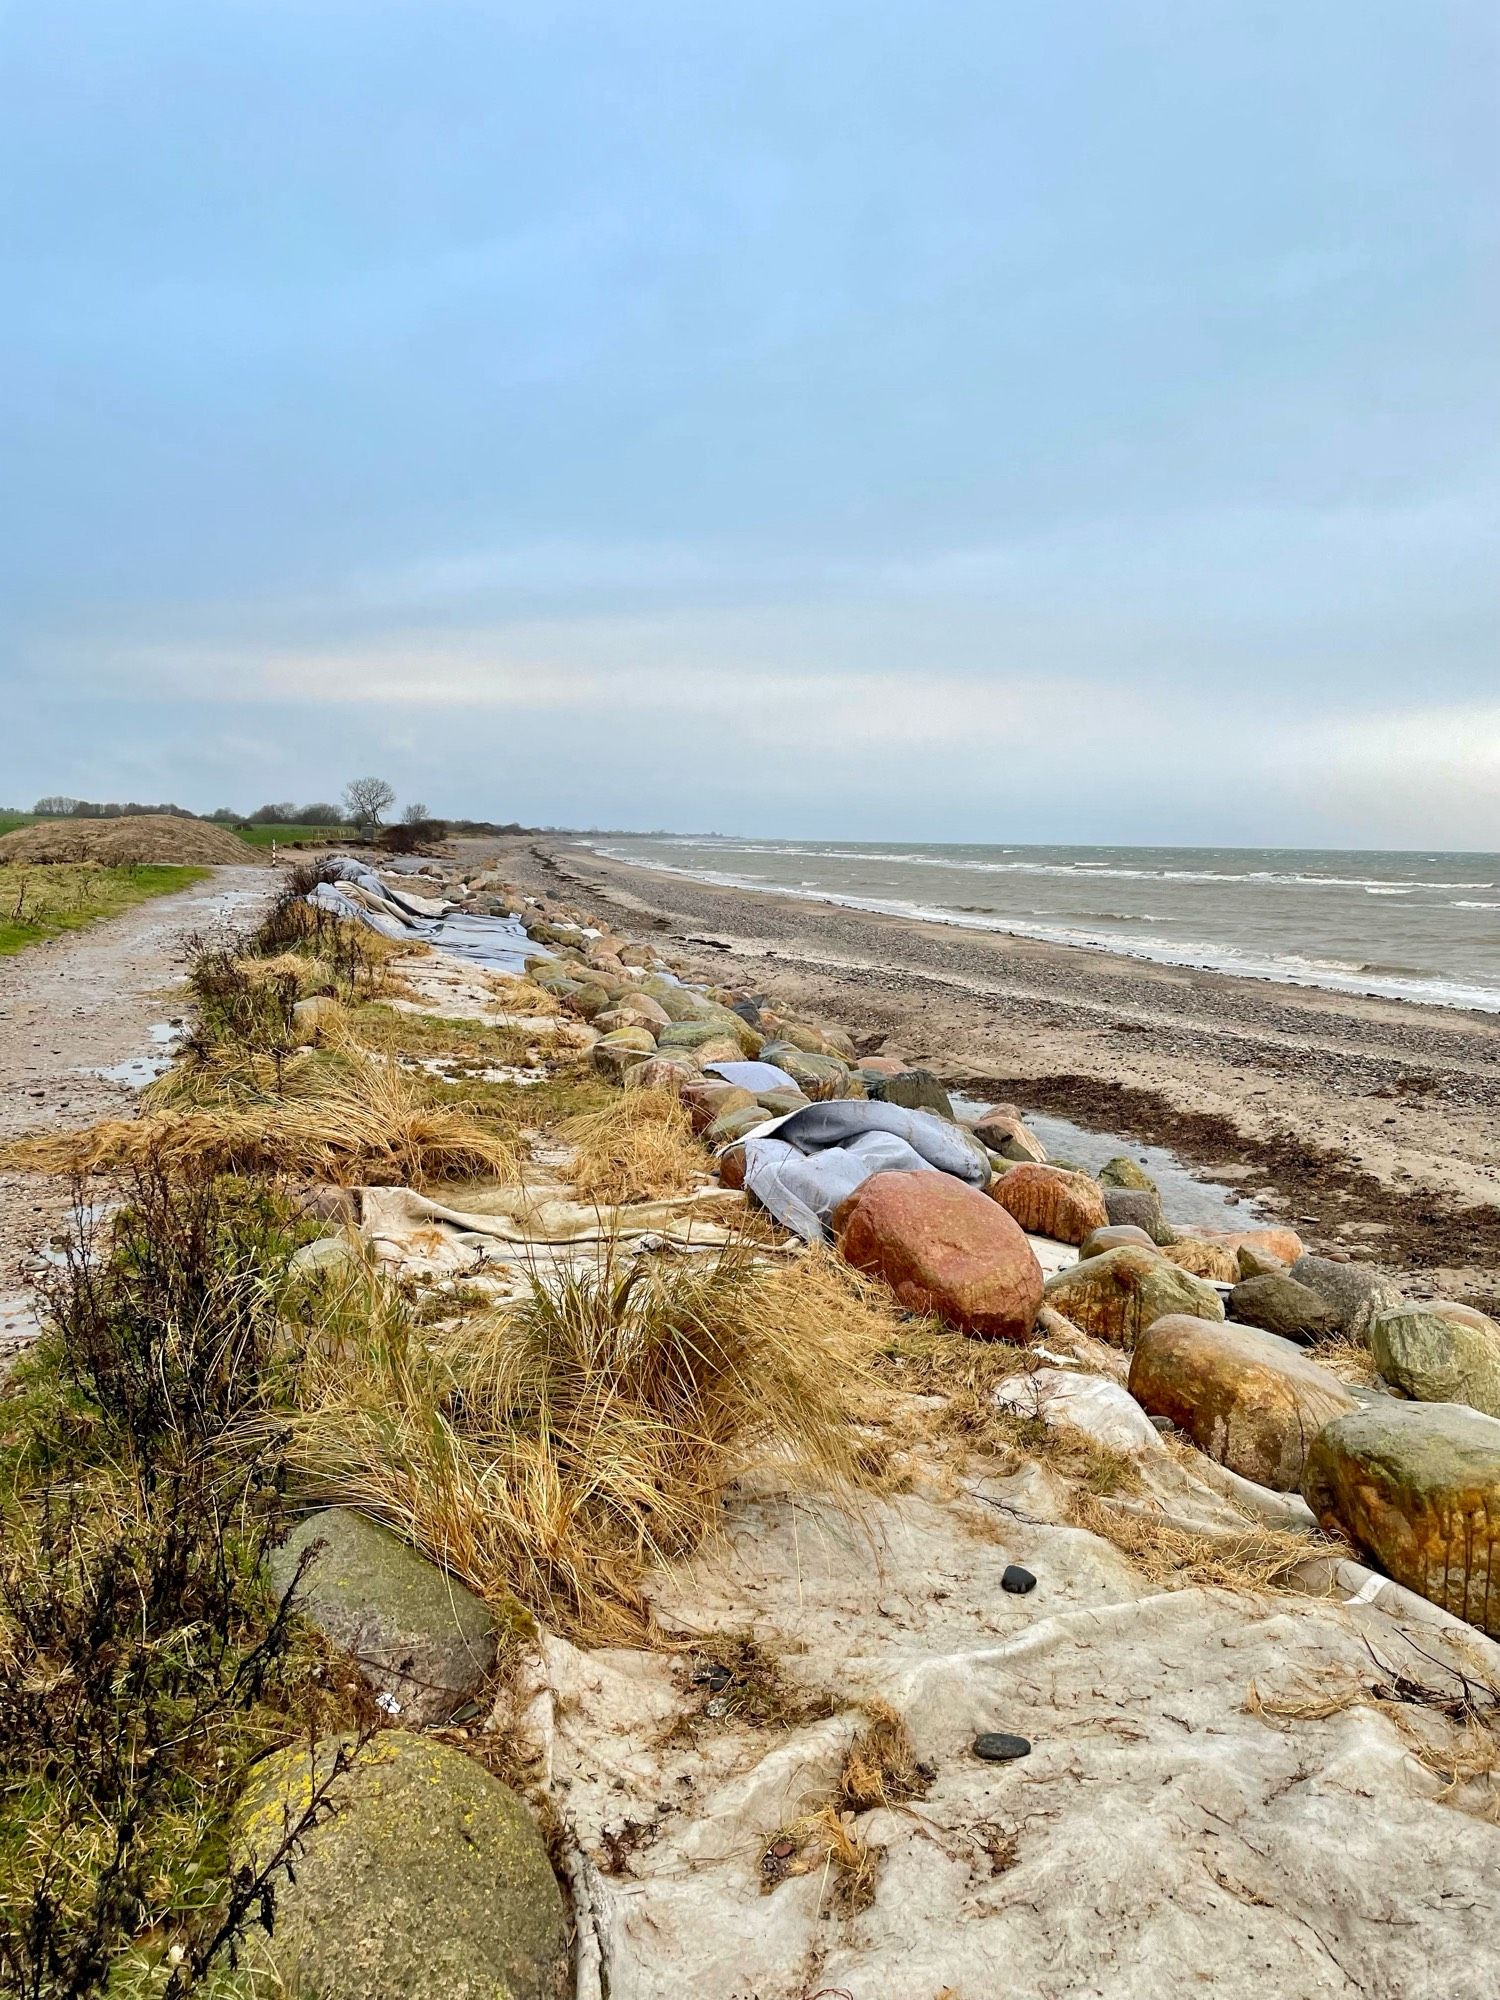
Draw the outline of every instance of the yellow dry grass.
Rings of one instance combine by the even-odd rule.
[[[875,1697],[864,1705],[866,1721],[846,1752],[837,1785],[837,1805],[857,1811],[896,1806],[925,1795],[931,1780],[931,1771],[920,1766],[906,1721],[887,1703]]]
[[[1307,1536],[1262,1526],[1247,1520],[1243,1528],[1212,1534],[1186,1529],[1154,1514],[1080,1488],[1071,1495],[1068,1509],[1070,1522],[1112,1543],[1145,1581],[1160,1589],[1215,1588],[1250,1593],[1290,1587],[1294,1570],[1318,1549]]]
[[[419,1339],[378,1277],[307,1331],[307,1371],[294,1450],[319,1497],[354,1505],[389,1524],[486,1596],[515,1596],[554,1626],[590,1641],[640,1642],[652,1629],[641,1577],[651,1566],[686,1554],[714,1529],[726,1485],[754,1463],[774,1456],[848,1496],[859,1483],[858,1434],[849,1421],[867,1382],[868,1360],[890,1333],[891,1310],[871,1304],[831,1258],[815,1256],[767,1269],[736,1245],[713,1257],[607,1254],[597,1267],[533,1282],[521,1303]]]
[[[10,1142],[0,1158],[25,1170],[77,1175],[153,1164],[171,1173],[282,1173],[344,1185],[425,1185],[433,1181],[491,1175],[510,1179],[519,1169],[520,1147],[511,1131],[426,1102],[419,1082],[390,1064],[347,1057],[331,1065],[309,1051],[278,1065],[273,1058],[245,1054],[186,1066],[174,1079],[174,1088],[220,1093],[216,1101],[144,1110],[136,1120],[106,1120],[78,1132],[36,1135]]]
[[[694,1139],[689,1115],[675,1095],[665,1090],[643,1090],[619,1094],[604,1108],[569,1120],[562,1126],[561,1137],[573,1150],[566,1173],[579,1199],[609,1205],[664,1198],[688,1192],[707,1178],[707,1157]]]

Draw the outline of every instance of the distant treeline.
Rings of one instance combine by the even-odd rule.
[[[158,815],[207,820],[230,828],[272,826],[295,828],[345,828],[358,823],[348,805],[322,801],[300,804],[293,801],[268,802],[245,814],[224,805],[207,814],[197,814],[174,803],[98,802],[51,794],[36,801],[30,816],[38,818],[111,819],[144,815]],[[478,837],[535,832],[517,822],[501,823],[467,819],[437,821],[421,805],[407,809],[406,824],[420,836],[442,838],[444,829],[455,834]],[[0,817],[25,818],[23,811],[0,813]]]
[[[174,816],[193,820],[200,816],[172,803],[151,804],[135,802],[94,802],[59,796],[40,798],[33,809],[33,816],[43,818],[109,819],[147,815]]]

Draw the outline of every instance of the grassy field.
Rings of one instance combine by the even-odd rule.
[[[196,866],[144,865],[103,868],[88,865],[54,864],[0,866],[0,956],[13,954],[34,943],[206,879],[210,871]]]
[[[352,837],[352,828],[342,827],[284,824],[258,824],[234,829],[243,840],[256,848],[299,841],[343,841]]]
[[[0,837],[18,828],[34,824],[35,815],[24,813],[0,813]]]

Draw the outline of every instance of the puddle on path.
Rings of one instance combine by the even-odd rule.
[[[177,1042],[183,1023],[179,1020],[152,1024],[149,1030],[152,1047],[149,1051],[129,1058],[115,1065],[85,1069],[83,1073],[121,1084],[132,1089],[141,1090],[161,1076],[170,1068],[174,1059]]]
[[[1024,1120],[1045,1146],[1049,1157],[1096,1173],[1109,1159],[1122,1155],[1140,1164],[1158,1185],[1165,1215],[1174,1223],[1222,1229],[1255,1228],[1275,1219],[1251,1197],[1225,1183],[1198,1174],[1168,1148],[1141,1144],[1116,1134],[1091,1131],[1059,1117],[1027,1112]],[[961,1117],[973,1118],[988,1107],[980,1100],[954,1095],[952,1100]]]

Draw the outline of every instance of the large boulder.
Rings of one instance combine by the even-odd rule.
[[[1097,1183],[1087,1176],[1044,1164],[1017,1164],[991,1185],[990,1196],[1028,1232],[1071,1244],[1080,1244],[1094,1231],[1109,1225],[1104,1200]]]
[[[987,1338],[1026,1339],[1042,1300],[1041,1270],[1020,1226],[983,1193],[944,1173],[891,1171],[874,1175],[840,1205],[833,1219],[840,1252],[853,1266],[883,1277],[908,1311],[935,1313],[963,1331]]]
[[[1396,1581],[1500,1638],[1500,1560],[1495,1547],[1500,1528],[1500,1421],[1459,1404],[1405,1404],[1384,1399],[1325,1425],[1311,1446],[1302,1483],[1303,1496],[1325,1527],[1345,1531],[1358,1548]]]
[[[1294,1279],[1318,1293],[1337,1313],[1341,1332],[1354,1341],[1366,1341],[1375,1315],[1400,1306],[1403,1296],[1398,1285],[1384,1273],[1369,1264],[1305,1254],[1291,1264],[1290,1273]]]
[[[694,1132],[701,1134],[723,1113],[757,1106],[757,1100],[752,1093],[722,1079],[706,1076],[680,1085],[678,1096],[689,1114]]]
[[[760,1059],[783,1069],[810,1100],[825,1101],[863,1094],[863,1086],[857,1083],[848,1065],[836,1055],[806,1052],[783,1040],[764,1045]]]
[[[1142,1191],[1154,1194],[1158,1192],[1154,1179],[1136,1162],[1124,1155],[1113,1157],[1100,1168],[1097,1177],[1104,1186],[1125,1190]]]
[[[891,1076],[877,1078],[867,1089],[871,1098],[905,1109],[928,1111],[952,1122],[954,1113],[947,1091],[935,1075],[925,1069],[910,1068]]]
[[[1290,1265],[1303,1255],[1302,1242],[1296,1231],[1289,1228],[1272,1226],[1238,1230],[1217,1231],[1199,1229],[1195,1233],[1207,1239],[1224,1243],[1237,1252],[1240,1247],[1247,1245],[1271,1255],[1284,1265]]]
[[[1145,1231],[1132,1225],[1110,1225],[1091,1231],[1079,1248],[1080,1261],[1126,1246],[1141,1247],[1149,1251],[1154,1248],[1152,1240]]]
[[[688,1021],[674,1022],[659,1031],[658,1042],[662,1048],[683,1048],[697,1050],[710,1044],[727,1042],[730,1050],[729,1056],[712,1058],[732,1060],[756,1054],[761,1047],[761,1038],[749,1025],[725,1009],[717,1009],[711,1015]]]
[[[676,1051],[655,1054],[625,1070],[623,1081],[626,1090],[663,1089],[673,1094],[680,1094],[685,1087],[699,1080],[701,1073],[692,1052]]]
[[[276,1990],[318,1996],[318,2000],[561,2000],[570,1989],[568,1915],[535,1822],[517,1794],[457,1748],[402,1730],[377,1735],[332,1787],[339,1807],[305,1838],[293,1875],[278,1882],[273,1933],[251,1932],[246,1955],[281,1981]],[[340,1747],[337,1740],[319,1748],[316,1765],[304,1747],[280,1751],[259,1765],[239,1807],[240,1858],[258,1866],[278,1847],[288,1815],[299,1815]]]
[[[1231,1318],[1293,1341],[1306,1343],[1335,1336],[1339,1330],[1338,1314],[1318,1293],[1299,1283],[1287,1273],[1257,1276],[1237,1281],[1230,1293],[1227,1307]]]
[[[1345,1386],[1290,1342],[1248,1326],[1171,1314],[1154,1322],[1138,1339],[1127,1382],[1131,1392],[1149,1414],[1168,1418],[1207,1455],[1246,1479],[1280,1492],[1299,1488],[1309,1443],[1324,1424],[1358,1406]]]
[[[1156,1189],[1125,1188],[1104,1184],[1102,1192],[1108,1220],[1112,1224],[1142,1228],[1159,1247],[1175,1242],[1176,1232],[1165,1220]]]
[[[1085,1331],[1116,1346],[1130,1347],[1154,1321],[1168,1314],[1186,1314],[1207,1319],[1223,1319],[1223,1305],[1213,1287],[1167,1262],[1157,1251],[1128,1245],[1093,1257],[1057,1273],[1046,1283],[1046,1301]]]
[[[1043,1143],[1024,1123],[1021,1118],[1012,1114],[1008,1108],[992,1107],[973,1123],[971,1129],[988,1151],[1008,1161],[1044,1164],[1048,1157]]]
[[[353,1510],[335,1506],[303,1519],[269,1561],[270,1582],[282,1594],[290,1586],[305,1552],[314,1551],[294,1601],[297,1609],[334,1642],[357,1659],[370,1682],[413,1727],[445,1721],[481,1687],[495,1664],[499,1626],[490,1608],[455,1578],[427,1561],[389,1531]]]
[[[1490,1416],[1500,1418],[1500,1325],[1486,1314],[1457,1303],[1438,1301],[1406,1304],[1376,1314],[1369,1330],[1369,1346],[1382,1377],[1418,1401],[1466,1404]]]

